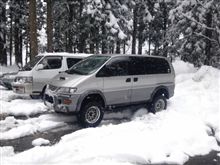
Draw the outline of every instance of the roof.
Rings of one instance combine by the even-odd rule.
[[[131,56],[134,57],[150,57],[161,58],[165,58],[167,57],[159,56],[155,56],[143,54],[142,55],[138,54],[94,54],[96,55],[100,55],[114,57],[128,56],[131,57]]]
[[[46,53],[38,54],[38,56],[56,56],[71,57],[80,57],[84,58],[93,55],[91,54],[79,53],[75,53],[61,52],[54,52],[52,53]]]

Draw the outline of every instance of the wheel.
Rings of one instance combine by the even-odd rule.
[[[86,103],[82,106],[82,108],[79,113],[77,117],[78,117],[78,120],[83,127],[95,127],[99,125],[103,117],[104,113],[103,108],[101,103],[93,101]]]
[[[29,96],[33,99],[40,99],[44,100],[44,97],[46,86],[45,86],[39,95],[31,95]]]
[[[167,105],[167,101],[165,96],[161,95],[160,96],[156,96],[151,103],[150,107],[150,111],[153,113],[159,112],[165,109],[166,109]]]

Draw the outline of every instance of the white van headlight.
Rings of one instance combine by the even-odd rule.
[[[61,87],[57,89],[58,94],[59,93],[68,94],[72,94],[76,92],[77,90],[77,88],[67,87]]]
[[[15,80],[15,82],[24,83],[32,83],[33,81],[33,77],[16,77]]]

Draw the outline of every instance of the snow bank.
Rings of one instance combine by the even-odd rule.
[[[183,74],[195,73],[197,70],[198,69],[194,68],[193,64],[187,63],[189,62],[184,62],[180,60],[178,58],[173,62],[173,66],[175,70],[176,75]]]
[[[176,71],[176,87],[174,97],[169,100],[167,110],[156,114],[146,113],[144,109],[141,109],[133,115],[132,121],[115,125],[111,124],[103,125],[97,128],[93,128],[83,129],[68,135],[63,136],[60,142],[53,146],[36,147],[24,152],[9,156],[2,156],[2,164],[54,164],[58,165],[65,164],[96,165],[109,164],[113,165],[148,164],[161,164],[165,163],[182,164],[188,160],[191,156],[208,154],[212,150],[220,150],[216,140],[220,141],[220,122],[219,118],[220,114],[220,71],[211,67],[204,66],[199,69],[195,68],[191,65],[178,60],[174,61],[174,67]],[[5,120],[13,126],[13,118]],[[106,117],[114,117],[114,114]],[[118,115],[123,116],[120,112]]]

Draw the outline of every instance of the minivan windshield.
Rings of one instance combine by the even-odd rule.
[[[22,71],[28,71],[32,70],[35,65],[41,60],[43,56],[35,56],[32,60],[27,63],[22,69]]]
[[[99,55],[95,56],[92,56],[87,58],[76,64],[68,70],[66,72],[69,74],[75,74],[88,75],[93,73],[105,63],[110,57],[111,56],[104,56]]]

